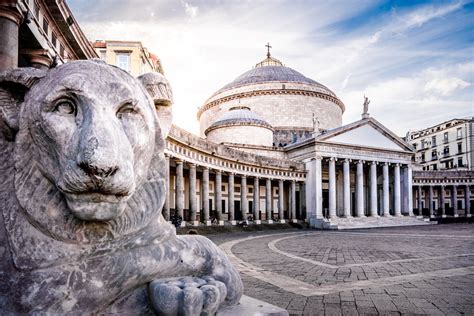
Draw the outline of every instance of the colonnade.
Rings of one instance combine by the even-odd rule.
[[[415,207],[418,211],[418,215],[423,215],[423,210],[427,210],[429,217],[446,217],[451,214],[453,217],[459,217],[461,209],[464,216],[468,217],[472,217],[471,208],[471,189],[472,185],[470,183],[462,184],[447,184],[443,183],[439,184],[433,183],[435,184],[415,184],[413,190],[416,197],[416,203]],[[461,200],[459,198],[458,190],[461,190],[463,196]],[[458,202],[464,200],[462,204],[463,207],[459,207]],[[447,205],[450,205],[449,211],[450,214],[448,214],[448,209]],[[449,200],[447,197],[447,191],[449,194]]]
[[[315,204],[316,218],[326,217],[332,219],[340,217],[364,217],[413,215],[412,200],[411,177],[412,173],[411,166],[407,164],[345,159],[338,159],[334,157],[318,157],[310,161],[308,177],[313,177],[314,183],[313,192]],[[327,190],[325,184],[327,178]]]
[[[193,225],[197,225],[201,222],[206,225],[216,224],[224,225],[224,221],[228,221],[232,224],[236,224],[238,220],[245,220],[251,216],[254,223],[259,224],[264,220],[268,223],[272,223],[276,220],[282,223],[288,220],[296,221],[298,219],[303,219],[303,201],[299,202],[299,212],[297,208],[297,185],[303,187],[302,183],[294,179],[277,179],[258,174],[249,175],[209,168],[208,166],[199,165],[166,155],[166,181],[168,188],[163,210],[163,215],[167,221],[175,214],[181,217],[183,222],[189,222]],[[260,189],[262,180],[264,184],[264,214],[260,209],[260,202],[261,198]],[[184,165],[189,171],[189,183],[185,193],[185,186]],[[210,195],[210,174],[214,180],[213,196]],[[225,198],[222,189],[225,182],[226,178],[228,191]],[[170,175],[170,161],[175,165],[175,174]],[[174,175],[174,190],[169,190],[170,180]],[[198,188],[198,179],[200,183],[199,190],[201,205],[197,204]],[[248,193],[252,196],[253,200],[251,204],[252,209],[249,209]],[[174,211],[171,207],[171,191],[174,196]],[[249,193],[248,181],[253,184],[253,192]],[[223,207],[223,199],[227,199],[227,213]],[[240,202],[240,210],[235,209],[235,201]],[[237,193],[236,188],[240,190],[240,199],[236,200]],[[185,204],[189,205],[188,211],[185,215]],[[274,198],[278,199],[274,210]],[[197,170],[202,175],[198,178]],[[185,202],[186,196],[190,201]],[[273,192],[277,187],[277,194]],[[213,204],[212,211],[209,204]]]

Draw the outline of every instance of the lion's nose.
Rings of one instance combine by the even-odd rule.
[[[99,167],[86,161],[81,161],[77,164],[82,170],[90,176],[101,178],[103,179],[112,176],[118,171],[119,167],[117,166],[103,167]]]

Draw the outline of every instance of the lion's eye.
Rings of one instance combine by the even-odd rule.
[[[133,115],[139,113],[135,109],[133,105],[134,104],[126,104],[120,108],[117,112],[116,114],[117,118],[122,119],[126,116],[129,115]]]
[[[55,106],[54,111],[64,115],[70,115],[75,114],[76,110],[76,108],[74,104],[70,101],[66,100],[67,101],[61,101]]]

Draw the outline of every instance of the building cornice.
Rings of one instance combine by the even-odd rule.
[[[256,90],[245,92],[238,93],[226,96],[212,101],[204,104],[203,106],[199,108],[197,115],[198,121],[203,113],[209,109],[225,102],[237,99],[248,98],[265,95],[299,95],[316,97],[330,101],[338,105],[343,113],[345,110],[345,106],[339,99],[328,94],[302,89],[262,89],[260,90]]]

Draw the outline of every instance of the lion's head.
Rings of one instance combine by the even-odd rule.
[[[4,111],[2,124],[9,127],[6,136],[10,135],[15,143],[15,191],[19,202],[31,223],[45,233],[63,241],[86,243],[105,241],[137,231],[159,217],[165,194],[164,179],[164,138],[169,130],[171,95],[169,86],[162,75],[153,74],[137,79],[122,70],[99,61],[75,61],[42,73],[34,70],[18,69],[4,76],[1,82],[5,89],[16,88],[17,105]],[[164,114],[161,120],[157,115],[155,103]],[[156,93],[157,86],[162,93]],[[163,131],[159,125],[166,126]]]

